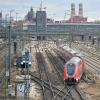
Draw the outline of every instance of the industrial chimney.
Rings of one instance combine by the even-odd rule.
[[[83,6],[80,2],[79,7],[79,16],[83,16]]]
[[[71,5],[71,17],[75,16],[75,4],[73,2]]]

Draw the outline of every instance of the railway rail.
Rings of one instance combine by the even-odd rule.
[[[82,48],[74,44],[73,46],[73,48],[77,49],[78,48],[78,49],[81,49],[83,52],[82,52],[84,54],[84,58],[85,58],[87,66],[88,65],[88,67],[89,67],[96,72],[96,74],[98,74],[99,75],[100,72],[100,67],[99,66],[100,66],[100,62],[99,59],[100,59],[98,54],[98,56],[96,56],[96,58],[95,58],[89,55],[91,53],[89,50],[87,51],[86,49]],[[89,53],[88,55],[87,53]],[[88,52],[86,53],[86,52]],[[97,59],[96,59],[97,58]]]
[[[53,96],[53,90],[52,89],[50,79],[49,81],[48,77],[45,67],[45,63],[41,53],[40,52],[38,48],[38,52],[36,49],[37,52],[36,55],[38,68],[39,70],[40,79],[42,80],[41,85],[42,83],[43,96],[44,100],[52,100]],[[50,90],[49,92],[46,88],[45,88],[43,84],[44,84],[43,81],[43,80],[49,82]],[[50,95],[51,95],[51,96],[50,97]],[[48,97],[50,98],[47,98]]]
[[[76,88],[72,87],[74,88],[68,87],[70,86],[67,86],[65,87],[67,91],[74,100],[84,100],[83,94],[79,92],[80,90]],[[63,73],[63,66],[61,65],[64,64],[60,61],[59,63],[59,60],[56,58],[58,57],[56,57],[49,52],[51,51],[47,52],[49,59],[53,61],[52,62],[55,66],[56,64],[56,69],[57,69],[61,70],[59,72],[59,74],[63,82],[63,75],[60,75],[60,73]],[[64,97],[66,97],[66,94],[63,98],[62,100],[64,100]],[[73,92],[72,94],[73,90],[72,89],[74,89],[74,94]],[[76,97],[77,94],[77,99]],[[61,64],[61,63],[62,63],[62,64]]]
[[[85,52],[83,53],[88,53],[90,55],[94,57],[98,60],[100,60],[100,57],[99,52],[96,51],[95,48],[91,47],[86,46],[88,45],[81,45],[79,42],[78,45],[76,43],[72,43],[72,47],[76,48],[77,49],[78,47],[79,50]],[[84,46],[84,48],[82,47]]]
[[[63,91],[64,88],[66,87],[62,87],[62,89],[57,87],[55,85],[52,84],[53,90],[54,91],[55,95],[54,95],[54,98],[52,100],[58,100],[56,99],[57,95],[59,98],[64,98],[64,99],[62,99],[62,100],[72,100],[72,99],[67,99],[67,98],[64,98],[64,96],[69,96],[69,94],[66,94],[66,92]],[[44,85],[44,87],[46,87],[48,90],[50,90],[49,83],[40,79],[41,79],[35,76],[34,76],[34,74],[32,74],[32,72],[30,72],[31,77],[32,76],[32,80],[33,80],[38,83],[42,87],[41,81],[43,81],[44,84],[43,85]],[[60,99],[61,100],[61,99]]]
[[[50,78],[49,75],[49,73],[48,75],[45,66],[46,68],[45,64],[45,61],[42,59],[44,59],[42,54],[41,53],[37,47],[36,51],[36,55],[38,67],[40,76],[39,79],[41,80],[41,84],[40,82],[42,88],[44,100],[46,99],[47,100],[74,100],[76,99],[72,98],[71,94],[70,96],[68,92],[66,92],[66,87],[65,89],[64,85],[61,87],[57,86],[54,85],[49,78]],[[47,90],[47,86],[45,89],[45,84],[43,83],[48,83],[48,86],[49,90]],[[64,97],[68,96],[67,97],[67,98]],[[70,87],[69,90],[70,92]],[[47,93],[49,94],[44,94]],[[59,87],[59,89],[57,88]]]
[[[79,88],[76,86],[65,86],[63,79],[63,66],[64,62],[59,58],[56,55],[54,51],[52,52],[49,50],[47,49],[46,51],[43,47],[42,49],[44,50],[42,50],[38,47],[35,48],[36,52],[36,58],[38,71],[36,72],[39,73],[38,76],[35,76],[33,72],[29,71],[31,72],[29,72],[32,77],[32,80],[38,83],[41,87],[43,96],[43,100],[85,100],[85,98],[84,98],[82,93],[81,93]],[[56,74],[54,75],[53,73],[54,77],[51,77],[50,74],[53,74],[48,72],[49,69],[47,64],[46,63],[44,55],[45,53],[47,57],[49,62],[50,62],[51,67],[55,70],[53,70]],[[68,59],[69,55],[68,57],[66,56],[67,61]],[[56,82],[55,80],[56,78]],[[54,83],[55,81],[55,85]]]
[[[56,86],[56,91],[55,91],[54,86],[52,87],[53,84],[51,83],[51,80],[49,79],[50,78],[49,75],[48,75],[45,67],[45,61],[43,61],[44,58],[43,57],[42,54],[40,53],[40,51],[38,51],[37,56],[38,58],[37,58],[38,62],[37,63],[39,64],[38,67],[39,68],[40,78],[42,80],[42,83],[41,84],[42,84],[43,95],[44,99],[49,100],[50,99],[50,100],[61,100],[61,99],[63,100],[75,100],[71,96],[70,97],[69,94],[61,90],[66,89],[63,87],[61,89],[59,89],[59,92]],[[49,94],[45,94],[45,92],[48,93],[48,92],[46,92],[46,91],[48,91],[48,90],[44,90],[44,89],[47,89],[44,87],[43,81],[48,82],[48,84],[50,89],[49,90],[51,92],[51,96],[50,96],[50,93]],[[44,67],[42,70],[44,74],[45,73],[45,75],[43,75],[43,76],[41,75],[43,73],[41,72],[41,68],[40,67]],[[66,94],[67,98],[62,99]],[[62,94],[61,98],[59,98],[59,95],[61,95]],[[47,79],[45,79],[44,77],[47,77]],[[39,67],[39,65],[41,65],[41,66]],[[39,61],[40,58],[41,60]],[[38,54],[39,53],[39,55]],[[42,66],[42,65],[44,65]],[[55,93],[56,92],[56,94]],[[41,60],[42,60],[42,61]],[[62,82],[62,81],[61,81]],[[55,91],[55,92],[54,92]],[[63,94],[62,93],[63,93]],[[48,98],[49,97],[49,98]],[[72,98],[72,99],[71,98]]]
[[[85,74],[84,73],[82,78],[85,82],[90,83],[94,83],[96,81],[94,79],[96,78],[92,78],[93,76],[93,72],[92,74],[89,70],[87,71],[86,69]],[[58,49],[54,50],[54,51],[63,62],[67,61],[65,60],[67,59],[63,57],[63,55],[67,55],[67,54],[68,52],[71,57],[72,57],[72,53],[71,56],[69,52],[60,50]],[[92,65],[88,62],[86,64],[91,67],[92,66],[94,68],[93,65]],[[69,58],[70,60],[70,57]]]

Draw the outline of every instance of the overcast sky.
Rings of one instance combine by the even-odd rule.
[[[70,10],[70,7],[71,3],[75,3],[76,7],[77,10],[78,8],[78,4],[81,3],[83,4],[84,12],[84,16],[88,17],[89,20],[95,19],[99,19],[100,17],[100,0],[43,0],[43,6],[48,8],[46,9],[48,16],[56,19],[64,19],[64,13],[66,10]],[[15,12],[16,12],[20,13],[18,14],[19,18],[23,18],[26,14],[30,8],[31,7],[39,7],[40,5],[41,0],[0,0],[0,10],[3,12],[3,16],[5,16],[5,14],[9,13],[11,9],[13,9],[16,11],[12,13],[12,16],[15,17]],[[68,14],[66,15],[66,19],[70,18],[69,17],[70,12],[67,11]],[[34,8],[35,12],[37,9],[38,8]],[[77,12],[78,14],[78,9]]]

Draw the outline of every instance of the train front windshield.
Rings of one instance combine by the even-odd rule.
[[[29,57],[25,55],[22,56],[22,61],[29,61]]]
[[[74,75],[75,71],[75,64],[73,64],[69,63],[68,65],[67,63],[67,74],[70,76]]]

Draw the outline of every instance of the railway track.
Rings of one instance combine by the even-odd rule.
[[[67,96],[68,98],[69,94],[65,94],[67,93],[62,90],[66,87],[62,87],[62,89],[57,87],[56,86],[52,84],[53,90],[55,94],[52,100],[71,100],[73,99],[64,98],[64,96]],[[35,76],[34,77],[34,73],[33,75],[31,71],[30,74],[32,76],[32,80],[34,80],[36,82],[42,87],[41,82],[42,80],[44,83],[44,87],[45,87],[49,90],[50,90],[49,83],[45,81],[44,81],[39,78]],[[57,99],[57,95],[59,98],[59,99]],[[65,99],[60,99],[62,98],[63,98]]]
[[[44,99],[42,100],[85,100],[80,92],[80,91],[77,87],[73,86],[65,86],[64,82],[63,81],[63,63],[65,63],[60,60],[62,59],[60,59],[56,56],[54,55],[56,54],[50,51],[46,47],[46,50],[37,45],[36,47],[35,45],[36,56],[35,54],[36,58],[37,70],[35,73],[31,71],[29,72],[31,76],[32,80],[33,81],[37,82],[40,86],[42,91],[43,97],[43,98],[41,96],[41,100]],[[49,70],[49,68],[46,62],[46,60],[45,55],[46,55],[48,60],[50,63],[51,69],[52,67],[53,72],[50,73]]]
[[[52,100],[54,94],[52,89],[50,79],[49,81],[48,75],[46,71],[45,64],[43,57],[39,50],[40,49],[36,50],[37,51],[36,55],[38,68],[39,70],[40,79],[42,80],[41,83],[42,84],[43,96],[44,100]],[[43,81],[45,81],[49,82],[50,91],[49,91],[45,88],[43,84],[44,84]],[[48,97],[50,98],[47,98]]]
[[[51,54],[50,52],[51,51],[47,52],[47,54],[50,60],[52,60],[53,65],[55,66],[56,64],[56,72],[58,68],[60,70],[58,71],[59,73],[60,78],[61,76],[61,81],[63,81],[63,75],[60,74],[61,73],[63,73],[63,63],[57,59],[57,57]],[[67,86],[65,87],[70,96],[74,99],[72,100],[84,100],[83,96],[82,92],[81,94],[79,89],[75,87],[76,88],[72,87],[72,88],[69,86]],[[65,100],[63,99],[67,96],[66,95],[61,99],[63,100]],[[77,94],[77,99],[76,97]],[[61,65],[61,63],[62,63],[62,64]],[[73,93],[73,91],[74,91],[74,92]]]
[[[43,93],[44,100],[46,99],[47,100],[76,100],[72,98],[69,94],[70,93],[66,93],[65,89],[66,89],[63,84],[63,86],[55,86],[58,84],[55,85],[51,82],[50,77],[50,75],[48,73],[46,68],[44,67],[46,67],[45,62],[43,56],[39,50],[40,49],[37,50],[36,48],[37,53],[36,54],[37,62],[40,76],[39,74],[39,79],[42,81],[38,84],[40,84],[42,89]],[[64,98],[64,95],[66,97],[67,95],[67,98]],[[47,85],[49,86],[45,86],[45,84]]]
[[[51,52],[47,50],[46,53],[49,60],[51,64],[54,68],[54,70],[59,74],[57,74],[59,78],[59,79],[61,82],[62,85],[63,83],[62,79],[63,77],[63,73],[61,73],[61,70],[64,70],[59,66],[62,66],[62,63],[57,61],[58,60],[54,58],[56,58],[56,56],[54,56],[50,53]]]
[[[98,74],[99,75],[100,72],[100,61],[99,61],[100,58],[98,58],[99,56],[96,56],[96,58],[92,57],[89,55],[90,54],[90,51],[87,51],[82,48],[81,49],[83,52],[82,53],[84,54],[84,59],[85,59],[86,63],[88,65],[88,67],[90,67],[91,69],[94,70],[95,74]],[[80,47],[79,46],[73,45],[74,49],[77,49],[78,48],[80,49]],[[87,53],[89,53],[88,55]],[[86,53],[86,52],[88,52]],[[96,59],[97,58],[97,59]]]
[[[47,50],[46,53],[48,58],[51,63],[51,64],[54,68],[55,70],[58,74],[59,80],[57,81],[60,81],[63,85],[64,87],[63,74],[61,71],[62,70],[64,70],[59,66],[63,65],[55,59],[54,58],[51,53]],[[68,100],[71,99],[71,100],[75,100],[71,94],[70,92],[70,88],[66,88],[66,87],[61,90],[64,90],[66,91],[66,94],[59,100],[64,100],[66,96],[68,99]],[[57,98],[57,100],[58,100],[57,95],[53,98]],[[70,96],[68,98],[68,93]],[[59,91],[58,94],[60,93]],[[70,97],[71,97],[71,98],[70,99]]]
[[[85,82],[90,83],[94,83],[95,81],[93,77],[93,73],[92,73],[88,70],[89,71],[85,71],[85,75],[84,73],[82,78]],[[68,52],[70,57],[67,57],[70,59],[72,57],[72,53],[71,56],[69,52],[56,49],[55,51],[54,49],[54,51],[63,62],[66,62],[66,57],[63,57],[63,55],[69,55],[67,54]],[[87,62],[86,64],[90,66],[91,64]],[[92,67],[94,68],[93,65]]]
[[[43,61],[44,59],[41,53],[39,52],[38,51],[39,55],[37,55],[38,57],[38,62],[40,58],[42,61],[37,63],[41,65],[41,66],[39,67],[38,65],[39,69],[40,75],[41,82],[42,81],[41,85],[43,89],[42,88],[43,92],[43,95],[44,99],[49,100],[61,100],[62,97],[64,97],[62,96],[66,94],[67,96],[68,94],[65,93],[67,92],[61,91],[64,89],[59,89],[56,87],[52,86],[53,84],[51,82],[49,74],[48,74],[46,69],[45,66],[45,61]],[[47,90],[44,86],[44,82],[48,83],[49,90]],[[44,75],[42,77],[42,75],[41,68],[39,68],[42,67],[43,64],[44,68],[42,70]],[[73,100],[71,99],[70,98],[70,96],[69,99],[64,99],[66,100]],[[46,74],[44,74],[44,73],[45,73]],[[62,88],[63,88],[63,87],[62,86]],[[48,92],[47,93],[47,91],[48,91]],[[50,94],[51,94],[51,95],[50,96]]]
[[[97,60],[100,60],[100,54],[95,50],[93,49],[95,48],[89,47],[85,45],[78,44],[78,45],[75,43],[73,43],[72,46],[73,47],[77,49],[77,48],[81,51],[82,51],[86,54],[87,53],[92,56]],[[84,45],[84,49],[83,47]]]

